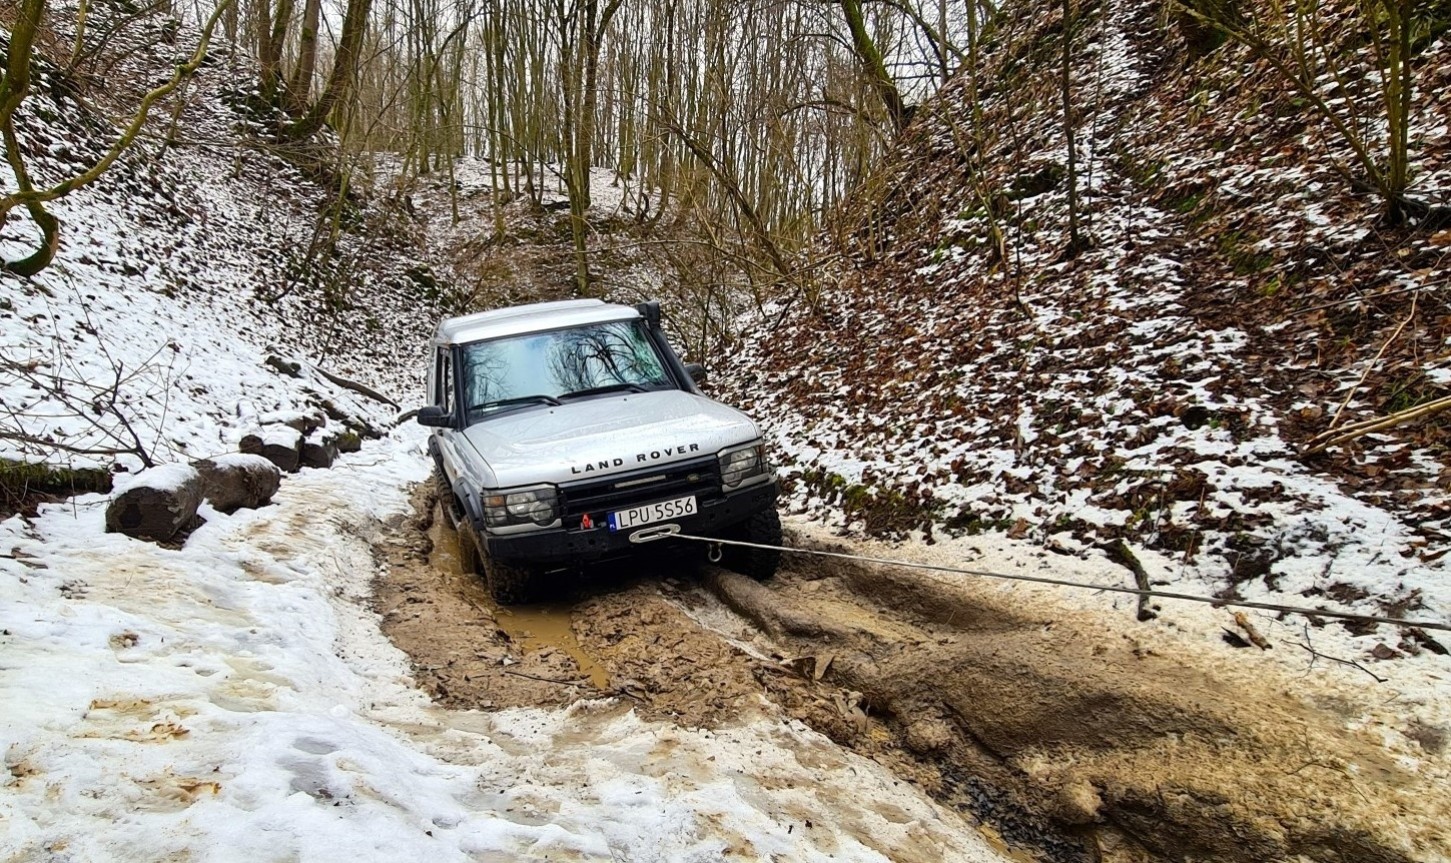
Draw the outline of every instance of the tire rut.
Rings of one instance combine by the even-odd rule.
[[[1071,618],[1042,617],[943,582],[873,565],[835,561],[805,564],[767,589],[727,572],[712,572],[706,581],[737,611],[762,626],[788,652],[834,651],[825,680],[858,692],[906,750],[935,761],[959,789],[969,776],[985,779],[1025,808],[1070,829],[1078,826],[1100,860],[1205,859],[1257,861],[1294,858],[1395,863],[1446,859],[1445,808],[1433,787],[1397,764],[1374,739],[1344,729],[1344,720],[1294,695],[1294,683],[1269,676],[1258,689],[1227,685],[1191,661],[1142,649],[1126,634],[1114,642],[1077,626]],[[863,628],[840,625],[843,619],[881,619],[892,625]],[[815,628],[832,633],[825,641],[798,635]]]

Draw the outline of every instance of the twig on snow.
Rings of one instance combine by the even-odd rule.
[[[1311,668],[1317,658],[1322,658],[1358,669],[1370,676],[1378,683],[1385,683],[1389,679],[1380,677],[1361,664],[1352,660],[1343,659],[1319,652],[1310,645],[1308,623],[1304,629],[1305,638],[1304,642],[1296,642],[1297,645],[1311,654]]]
[[[1369,375],[1375,368],[1389,347],[1399,336],[1406,326],[1416,317],[1419,297],[1419,292],[1413,295],[1411,308],[1408,314],[1390,335],[1382,345],[1375,356],[1363,371],[1356,383],[1350,390],[1336,411],[1330,422],[1330,429],[1334,428],[1346,407]]]

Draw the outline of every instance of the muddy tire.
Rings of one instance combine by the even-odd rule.
[[[465,573],[472,573],[484,577],[483,556],[477,535],[472,526],[466,523],[461,522],[456,525],[460,561],[461,567]],[[445,501],[444,509],[447,514],[447,506]]]
[[[725,566],[737,572],[757,580],[766,580],[774,575],[779,565],[781,552],[777,550],[725,545],[723,560]],[[726,538],[780,547],[783,537],[779,513],[772,507],[752,515]]]
[[[510,605],[526,603],[534,598],[537,585],[537,575],[526,568],[504,564],[489,557],[483,547],[473,526],[466,521],[460,521],[457,526],[459,548],[461,563],[465,571],[475,573],[483,579],[494,601],[500,605]]]
[[[534,598],[537,586],[537,575],[525,568],[502,563],[482,555],[484,576],[492,597],[498,605],[512,605],[526,603]]]
[[[448,480],[440,465],[435,461],[431,476],[443,518],[450,529],[458,530],[462,517],[462,512]]]

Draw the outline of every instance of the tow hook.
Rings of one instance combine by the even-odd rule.
[[[710,563],[716,564],[721,561],[723,555],[721,543],[713,542],[708,545],[707,554],[707,558]]]
[[[636,531],[629,535],[629,541],[636,544],[649,542],[665,538],[680,532],[680,526],[675,524],[663,524]]]

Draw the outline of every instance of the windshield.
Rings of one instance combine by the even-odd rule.
[[[630,392],[675,388],[659,353],[639,321],[615,321],[556,331],[524,334],[462,346],[461,353],[462,395],[471,417],[530,404],[558,404],[566,400],[616,392]]]

